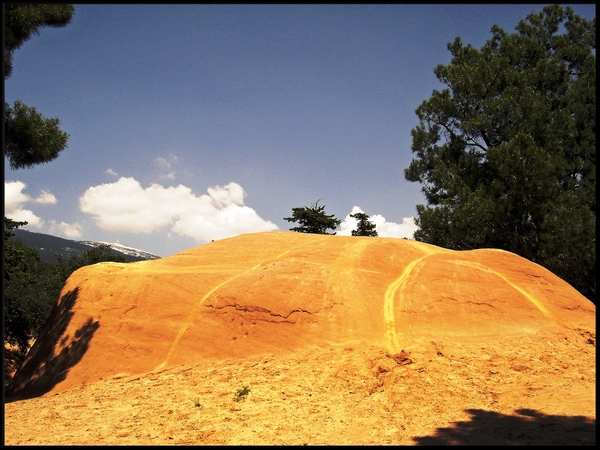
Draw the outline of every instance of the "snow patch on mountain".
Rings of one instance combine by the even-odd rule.
[[[110,246],[114,250],[130,256],[138,257],[150,260],[156,259],[160,259],[161,257],[141,250],[123,245],[119,243],[113,243],[97,241],[77,241],[79,243],[93,247],[97,246],[99,244],[104,244]]]

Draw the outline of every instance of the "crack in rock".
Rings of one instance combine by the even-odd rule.
[[[241,305],[236,303],[228,303],[230,304],[218,305],[208,304],[204,306],[212,309],[215,311],[222,311],[226,309],[232,309],[238,311],[242,311],[245,313],[249,313],[253,315],[255,319],[269,321],[268,319],[259,317],[265,315],[272,318],[278,318],[277,322],[286,322],[295,323],[295,321],[288,319],[294,314],[299,313],[303,313],[309,316],[312,315],[317,314],[323,310],[328,309],[332,309],[335,303],[329,306],[327,306],[315,311],[311,311],[300,308],[296,308],[292,310],[287,314],[279,313],[274,312],[266,308],[258,306]]]
[[[443,302],[447,300],[449,300],[465,304],[471,304],[481,306],[481,305],[485,305],[491,307],[495,309],[497,307],[492,304],[485,302],[478,302],[467,300],[461,300],[457,299],[447,296],[444,297],[444,298],[437,300],[431,303],[436,303]]]

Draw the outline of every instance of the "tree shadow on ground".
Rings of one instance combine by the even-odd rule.
[[[99,322],[89,318],[85,324],[75,332],[74,336],[64,335],[73,315],[73,308],[78,296],[78,288],[64,294],[56,303],[38,338],[28,353],[24,361],[5,390],[5,403],[40,396],[48,392],[55,386],[66,378],[69,370],[81,360],[87,349],[95,331],[99,328]],[[55,356],[55,351],[61,348],[60,353]]]
[[[474,409],[467,410],[472,417],[470,421],[457,422],[451,427],[438,429],[436,434],[432,436],[414,437],[413,439],[417,445],[560,445],[595,445],[596,439],[595,418],[580,416],[567,416],[547,415],[534,410],[524,409],[516,410],[514,415],[505,415],[497,412]]]

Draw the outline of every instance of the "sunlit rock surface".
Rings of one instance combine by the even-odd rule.
[[[571,286],[542,267],[509,252],[492,249],[456,252],[406,239],[318,235],[287,232],[269,232],[243,235],[214,242],[157,260],[132,263],[102,263],[80,269],[69,278],[46,327],[6,391],[11,398],[30,398],[50,392],[58,392],[113,376],[131,376],[156,372],[181,364],[194,365],[209,359],[243,358],[261,354],[289,354],[296,351],[339,344],[378,347],[393,355],[435,347],[438,354],[468,352],[472,355],[483,346],[527,341],[532,346],[557,332],[595,341],[595,306]]]

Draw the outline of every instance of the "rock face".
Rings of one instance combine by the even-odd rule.
[[[31,398],[50,392],[59,392],[108,377],[147,374],[182,364],[193,365],[208,359],[242,358],[267,353],[282,354],[326,344],[366,345],[380,347],[399,360],[411,350],[440,344],[439,353],[526,338],[532,343],[554,333],[577,335],[595,342],[595,305],[558,277],[538,265],[509,252],[491,249],[458,252],[404,239],[318,235],[284,232],[269,232],[243,235],[214,242],[158,260],[129,263],[101,263],[80,269],[70,276],[42,333],[6,391],[7,398]]]

